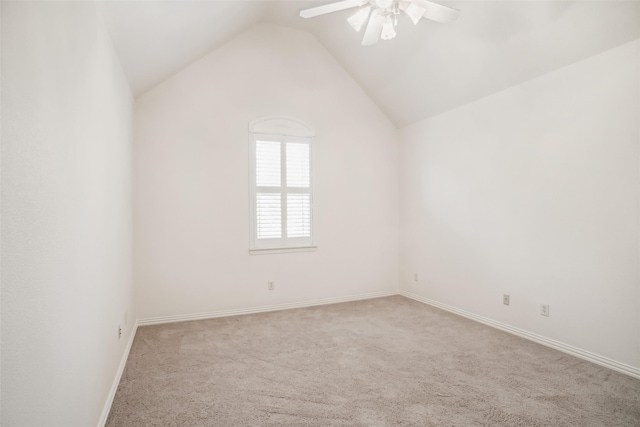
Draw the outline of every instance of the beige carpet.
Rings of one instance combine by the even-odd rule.
[[[107,422],[108,426],[471,426],[640,426],[640,381],[548,348],[400,296],[260,314],[143,327],[139,328]]]

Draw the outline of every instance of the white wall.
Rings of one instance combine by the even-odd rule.
[[[640,368],[639,185],[640,74],[639,63],[640,42],[635,41],[457,109],[404,128],[401,132],[401,288],[417,295],[601,355],[636,368]],[[539,313],[540,303],[550,304],[550,317],[542,317]],[[502,306],[502,292],[511,294],[511,306]],[[419,282],[414,282],[413,273],[419,273]]]
[[[93,2],[2,2],[2,258],[2,419],[1,426],[95,426],[98,422],[134,323],[132,280],[132,197],[131,180],[132,96],[110,43],[100,24],[99,12]],[[118,324],[124,327],[124,336],[118,340]],[[124,313],[128,311],[128,325],[124,325]]]
[[[134,247],[136,298],[141,318],[208,312],[223,309],[245,308],[389,290],[398,287],[398,203],[397,134],[393,125],[312,36],[295,30],[264,24],[253,28],[214,51],[136,100],[134,150]],[[315,191],[318,251],[289,254],[249,255],[248,122],[265,115],[285,115],[295,117],[316,128]],[[267,281],[275,281],[275,291],[267,291]]]

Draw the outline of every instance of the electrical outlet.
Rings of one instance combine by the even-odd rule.
[[[503,304],[508,306],[509,304],[510,306],[510,295],[508,294],[503,294]]]
[[[549,316],[549,312],[550,310],[549,305],[543,304],[542,303],[540,310],[540,314],[547,317]]]
[[[122,334],[122,329],[120,325],[118,327],[118,339],[120,339]]]
[[[273,281],[269,281],[268,284],[268,290],[272,290],[271,291],[275,289],[274,283]]]
[[[414,281],[417,282],[419,281],[419,277],[417,273],[414,273]]]

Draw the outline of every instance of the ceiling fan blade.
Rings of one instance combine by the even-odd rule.
[[[449,23],[457,19],[460,14],[459,10],[455,9],[425,0],[408,0],[408,3],[412,3],[417,6],[426,10],[425,11],[422,17],[444,24]],[[401,9],[403,5],[401,2]]]
[[[374,10],[371,14],[362,42],[362,46],[371,45],[377,43],[381,35],[384,21],[384,17],[380,14],[378,10]]]
[[[309,18],[318,16],[351,8],[361,6],[367,3],[367,0],[345,0],[337,2],[328,4],[300,11],[300,16],[303,18]]]

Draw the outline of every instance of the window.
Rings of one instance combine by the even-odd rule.
[[[312,166],[313,130],[295,119],[266,118],[251,122],[249,129],[250,133],[250,193],[251,215],[251,253],[287,252],[314,249]]]

